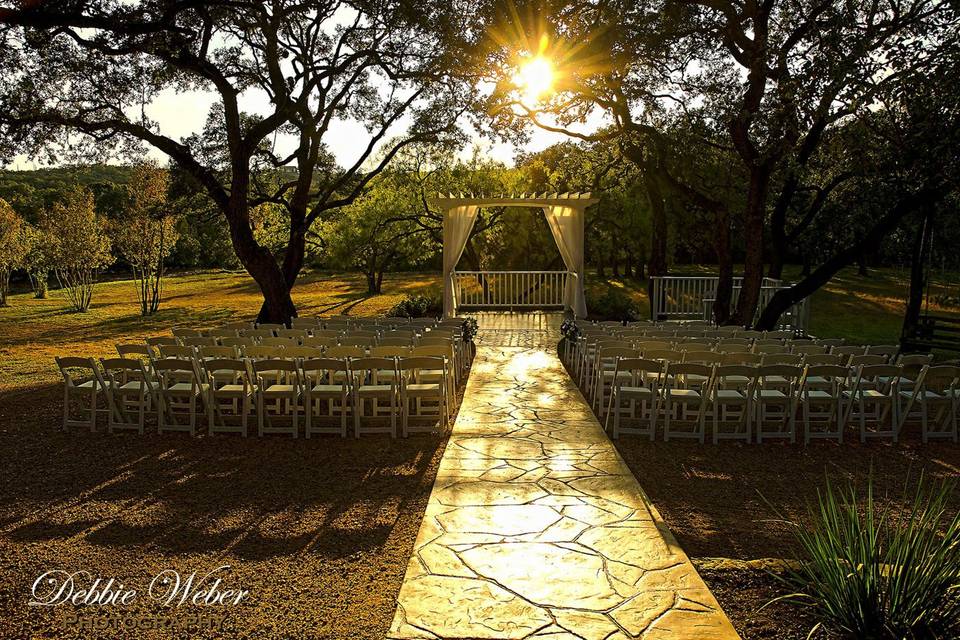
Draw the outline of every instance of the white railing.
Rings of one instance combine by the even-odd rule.
[[[453,283],[454,298],[458,309],[475,308],[507,309],[520,308],[536,308],[540,309],[555,308],[564,309],[564,293],[568,278],[575,277],[573,273],[565,271],[454,271],[451,275]]]
[[[652,278],[651,305],[651,318],[655,320],[681,320],[686,319],[711,320],[718,282],[718,277],[702,276],[665,276]],[[808,298],[788,309],[781,317],[778,328],[805,332],[808,326],[809,314]],[[790,285],[777,279],[763,278],[757,310],[758,315],[776,292]],[[731,309],[736,305],[742,288],[743,277],[734,277],[731,295]]]

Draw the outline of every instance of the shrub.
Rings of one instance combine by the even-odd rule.
[[[822,626],[858,638],[935,638],[960,637],[960,513],[948,520],[945,515],[948,498],[956,486],[949,482],[929,487],[922,476],[913,497],[904,492],[904,503],[912,506],[906,517],[894,518],[887,507],[882,510],[875,504],[871,477],[863,502],[852,486],[841,492],[835,491],[829,482],[819,497],[817,509],[810,508],[811,527],[793,526],[800,551],[799,564],[783,579],[796,592],[778,599],[810,607]]]
[[[625,292],[612,287],[607,287],[601,295],[597,296],[588,294],[586,302],[588,311],[591,317],[606,320],[634,321],[642,318],[642,311],[637,303]]]
[[[388,312],[388,315],[400,317],[438,317],[442,315],[443,311],[442,299],[438,296],[416,295],[407,295]]]

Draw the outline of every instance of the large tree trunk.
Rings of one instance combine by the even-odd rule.
[[[788,309],[813,293],[828,282],[841,269],[855,262],[865,249],[876,244],[897,227],[906,215],[920,206],[933,206],[943,195],[941,188],[928,188],[916,194],[912,194],[903,198],[880,219],[860,241],[839,252],[818,267],[807,277],[790,287],[776,292],[761,314],[755,328],[761,330],[770,330],[776,326],[781,315]]]
[[[667,274],[667,226],[666,209],[661,185],[655,174],[649,169],[644,172],[644,182],[651,210],[651,249],[647,271],[649,276],[663,276]]]
[[[712,312],[714,321],[719,325],[726,324],[729,319],[733,285],[733,262],[731,246],[729,210],[724,207],[716,209],[715,216],[714,244],[718,266],[718,280]]]
[[[926,206],[916,232],[911,258],[911,277],[902,331],[902,336],[913,335],[918,325],[926,286],[926,266],[929,256],[934,226],[933,222],[934,212],[934,206]]]
[[[766,202],[770,176],[769,166],[762,165],[751,169],[744,220],[745,252],[744,274],[736,311],[730,319],[730,323],[745,326],[753,324],[762,287],[764,266],[763,254],[764,244],[764,219],[766,211]]]

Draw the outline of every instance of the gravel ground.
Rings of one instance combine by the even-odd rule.
[[[0,447],[3,451],[0,499],[0,638],[228,637],[382,639],[394,614],[395,601],[446,440],[445,436],[419,435],[406,440],[372,436],[360,440],[215,437],[113,435],[59,431],[60,386],[44,386],[0,394]],[[93,578],[111,579],[138,593],[129,604],[114,606],[28,606],[34,581],[46,571],[89,572],[75,577],[77,589],[88,587]],[[248,590],[239,605],[163,606],[148,596],[150,581],[163,571],[178,571],[184,583],[194,571],[198,579],[226,564],[219,589]],[[132,624],[171,624],[173,629],[122,630],[94,626]],[[222,630],[186,626],[199,614],[204,627],[222,624]]]

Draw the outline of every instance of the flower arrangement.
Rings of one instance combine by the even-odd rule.
[[[575,342],[582,336],[582,332],[574,320],[566,320],[561,324],[560,331],[564,338],[570,342]]]
[[[473,342],[478,330],[478,323],[475,317],[467,317],[463,320],[462,331],[463,341],[471,343]]]

